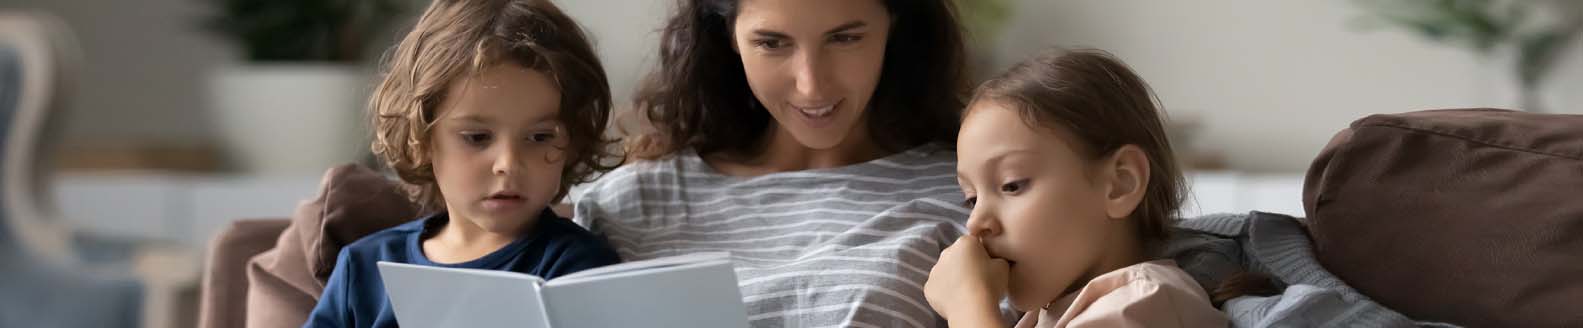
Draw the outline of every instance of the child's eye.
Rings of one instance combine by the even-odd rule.
[[[536,143],[543,143],[552,141],[556,139],[557,135],[553,132],[537,132],[539,133],[534,133],[529,136],[529,141]]]
[[[976,205],[976,203],[977,197],[968,197],[967,199],[963,201],[963,206],[969,209],[973,209]]]
[[[1028,183],[1028,179],[1021,179],[1023,180],[1018,180],[1001,185],[1000,190],[1003,193],[1014,194],[1025,190]]]
[[[477,132],[464,132],[460,134],[462,139],[467,145],[480,146],[487,145],[491,141],[492,137],[489,133]]]

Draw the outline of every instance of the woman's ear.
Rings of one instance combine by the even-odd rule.
[[[1123,219],[1129,217],[1139,205],[1146,193],[1150,172],[1150,165],[1148,157],[1137,145],[1123,145],[1102,161],[1104,176],[1107,183],[1105,204],[1108,217],[1114,219]]]

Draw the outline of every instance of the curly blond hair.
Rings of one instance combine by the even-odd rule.
[[[613,153],[615,141],[604,136],[611,109],[611,98],[606,74],[589,41],[579,26],[547,0],[435,0],[423,13],[414,27],[385,58],[382,80],[373,92],[368,108],[374,134],[370,150],[407,185],[410,198],[428,212],[444,209],[444,202],[433,173],[430,139],[438,108],[453,82],[476,74],[494,64],[513,63],[550,75],[561,95],[559,115],[570,141],[566,148],[567,160],[554,202],[560,201],[572,185],[585,182],[619,164],[620,155]]]

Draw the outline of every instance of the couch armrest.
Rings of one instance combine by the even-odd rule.
[[[274,247],[280,235],[290,223],[289,219],[251,219],[235,221],[226,227],[211,241],[200,289],[199,312],[198,326],[202,328],[239,327],[244,325],[246,306],[247,283],[246,267],[249,260],[256,255]]]

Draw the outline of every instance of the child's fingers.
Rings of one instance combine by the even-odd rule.
[[[960,245],[965,245],[962,247],[970,247],[966,245],[982,247],[978,238],[971,236],[965,235],[960,237],[959,237],[953,246]]]
[[[1003,259],[996,258],[988,260],[988,267],[991,268],[992,272],[1001,277],[1005,277],[1009,272],[1009,262]]]
[[[981,242],[977,237],[967,236],[961,236],[950,248],[956,248],[965,251],[981,253],[985,253],[987,254]]]

